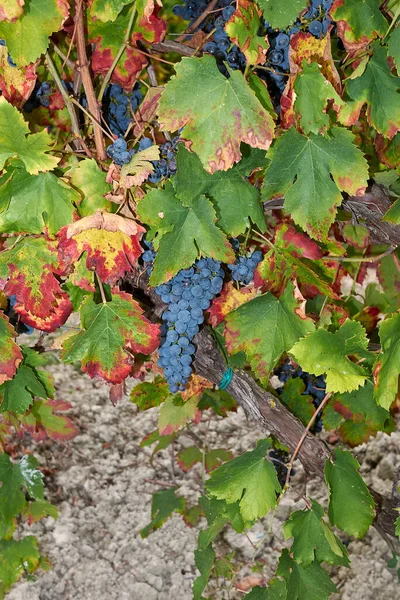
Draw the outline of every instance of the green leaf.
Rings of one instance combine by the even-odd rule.
[[[259,191],[246,180],[244,169],[250,159],[244,159],[237,165],[225,172],[219,171],[210,175],[203,169],[200,161],[196,154],[187,151],[184,146],[180,146],[176,157],[177,169],[177,174],[172,180],[176,195],[185,206],[189,206],[203,194],[212,200],[218,217],[217,225],[227,234],[234,237],[243,233],[250,225],[250,220],[264,232],[265,226],[265,219],[259,196]]]
[[[160,408],[159,413],[159,419],[158,423],[160,435],[164,436],[169,435],[177,431],[186,424],[188,420],[193,420],[202,415],[198,409],[198,396],[193,396],[184,402],[182,400],[180,394],[168,397]]]
[[[284,580],[276,579],[275,578],[269,581],[268,588],[263,588],[259,586],[252,588],[251,592],[246,595],[247,600],[287,600],[286,584]]]
[[[50,42],[49,37],[54,33],[60,30],[69,12],[69,3],[65,0],[25,0],[24,8],[24,12],[18,20],[11,23],[4,22],[0,22],[0,37],[6,40],[7,47],[13,59],[18,66],[23,66],[36,61],[42,54],[46,52]]]
[[[294,600],[328,600],[332,593],[337,592],[337,588],[333,583],[326,572],[321,566],[319,562],[315,561],[306,567],[300,565],[290,557],[288,550],[284,549],[282,553],[276,573],[285,579],[287,588],[287,599]]]
[[[400,538],[400,516],[399,516],[396,521],[395,524],[396,528],[395,532],[398,537]]]
[[[202,594],[207,585],[211,572],[215,557],[215,554],[211,546],[209,546],[203,549],[199,549],[195,550],[195,562],[196,566],[200,572],[200,574],[194,582],[193,587],[193,600],[202,600]]]
[[[96,304],[92,298],[88,297],[84,302],[80,312],[82,329],[79,333],[68,338],[63,345],[62,357],[65,362],[69,363],[80,360],[83,371],[88,373],[90,377],[100,377],[111,383],[121,383],[129,374],[132,367],[132,353],[150,354],[158,346],[159,326],[151,323],[143,316],[143,311],[135,300],[129,294],[122,292],[115,292],[110,302]]]
[[[329,458],[325,464],[325,477],[329,490],[329,504],[328,513],[330,522],[350,535],[360,538],[364,537],[373,521],[375,504],[366,484],[358,472],[360,465],[350,452],[336,449],[334,463]]]
[[[94,0],[93,4],[92,4],[90,9],[92,15],[94,15],[103,22],[111,21],[111,22],[115,21],[115,20],[123,8],[123,7],[132,2],[132,0]]]
[[[0,383],[2,384],[8,380],[11,380],[15,374],[18,366],[23,358],[21,349],[15,341],[17,335],[14,327],[9,323],[8,319],[4,313],[0,310]]]
[[[166,381],[162,377],[158,377],[152,382],[142,382],[132,388],[130,395],[130,401],[137,405],[140,410],[146,410],[150,408],[159,406],[163,402],[171,395]]]
[[[14,107],[6,101],[4,97],[0,97],[0,170],[4,167],[6,160],[17,157],[24,163],[26,169],[29,174],[35,175],[42,171],[52,170],[59,163],[59,158],[47,154],[50,148],[52,142],[50,136],[45,129],[38,133],[30,134],[30,130],[21,113]],[[0,36],[1,34],[1,21],[0,23]],[[24,42],[25,47],[29,45]]]
[[[49,502],[45,500],[37,500],[33,502],[27,502],[26,506],[22,514],[27,518],[28,523],[31,524],[37,522],[43,518],[50,516],[54,519],[58,519],[58,511],[56,507]]]
[[[215,224],[217,217],[216,213],[210,201],[203,195],[193,198],[189,205],[184,205],[176,196],[174,188],[171,182],[167,182],[164,190],[154,189],[147,193],[145,198],[138,204],[137,213],[142,221],[150,225],[152,229],[157,235],[154,241],[157,254],[150,280],[151,286],[156,286],[171,278],[180,270],[191,266],[199,256],[208,256],[227,263],[234,262],[234,253],[225,235]]]
[[[288,520],[284,523],[283,528],[286,539],[293,537],[294,539],[290,551],[295,561],[304,567],[307,567],[315,561],[320,562],[326,561],[330,564],[335,564],[348,566],[349,562],[347,550],[336,536],[332,532],[323,519],[324,515],[324,511],[318,502],[312,500],[312,509],[294,511]]]
[[[152,495],[151,514],[152,521],[140,531],[141,538],[146,538],[152,532],[161,527],[172,514],[174,512],[183,513],[185,509],[185,499],[177,497],[175,494],[176,488],[170,488],[158,491]]]
[[[259,5],[263,11],[265,21],[269,23],[273,29],[284,29],[293,23],[306,6],[307,4],[307,0],[293,0],[284,3],[280,0],[258,0]]]
[[[309,63],[304,59],[302,65],[302,71],[296,78],[294,84],[295,97],[294,108],[303,133],[307,135],[311,133],[318,134],[324,134],[328,129],[330,125],[330,118],[326,112],[328,100],[333,100],[335,110],[344,104],[330,82],[324,76],[321,71],[321,66],[316,62]]]
[[[316,375],[326,375],[326,392],[349,392],[358,388],[363,385],[368,375],[364,369],[350,360],[348,356],[366,352],[368,341],[365,330],[360,323],[347,319],[343,325],[334,333],[321,329],[315,331],[299,341],[291,348],[290,352],[305,371]]]
[[[12,463],[8,455],[4,453],[0,455],[0,480],[2,484],[0,488],[0,535],[4,538],[9,530],[12,530],[14,520],[26,505],[25,491],[36,500],[44,500],[43,474],[37,469],[38,463],[36,459],[30,455],[24,455],[18,463]]]
[[[0,539],[0,581],[4,587],[4,591],[8,591],[12,585],[16,582],[26,573],[33,573],[40,565],[40,554],[37,539],[32,536],[26,536],[21,540],[7,539]]]
[[[260,64],[265,62],[265,54],[269,47],[268,39],[258,35],[261,24],[261,20],[259,15],[259,11],[255,4],[248,3],[248,5],[238,5],[236,11],[226,25],[225,29],[231,40],[241,49],[247,60],[252,65]]]
[[[300,377],[287,379],[282,392],[280,395],[280,399],[296,417],[300,419],[304,425],[307,425],[315,411],[312,397],[304,394],[305,388],[305,384]]]
[[[224,499],[229,504],[239,501],[240,511],[245,522],[251,522],[266,515],[270,510],[276,506],[276,494],[282,490],[278,481],[274,467],[265,457],[266,452],[270,445],[269,440],[262,440],[257,443],[256,449],[245,453],[231,460],[213,471],[205,485],[210,495],[220,499]]]
[[[400,25],[397,26],[392,32],[389,39],[388,46],[388,55],[393,57],[396,65],[398,74],[400,74]]]
[[[190,446],[182,449],[177,455],[177,461],[179,466],[182,471],[186,472],[192,468],[196,463],[201,463],[203,456],[202,452],[195,446]]]
[[[256,148],[268,149],[273,137],[274,125],[272,118],[259,102],[240,71],[229,70],[230,75],[229,80],[220,73],[216,65],[214,57],[206,55],[201,58],[184,58],[175,65],[176,75],[167,84],[160,102],[159,113],[160,127],[171,132],[183,127],[181,138],[192,141],[192,149],[199,157],[205,169],[211,173],[217,170],[227,170],[241,159],[240,142],[242,141]]]
[[[378,404],[388,410],[395,399],[398,389],[398,382],[400,371],[400,313],[397,313],[391,317],[387,318],[380,324],[379,331],[379,335],[381,343],[381,352],[378,356],[374,366],[375,392],[375,398]]]
[[[336,2],[331,13],[332,18],[336,21],[339,35],[342,39],[348,51],[364,48],[371,40],[378,36],[383,36],[386,32],[389,25],[380,10],[380,3],[376,0],[364,0],[361,2],[358,0],[342,0],[340,4]]]
[[[377,131],[391,140],[400,129],[400,95],[398,91],[400,84],[400,79],[392,74],[387,62],[385,49],[381,47],[378,41],[373,44],[374,51],[363,74],[359,78],[346,81],[346,91],[353,102],[348,102],[339,112],[339,121],[347,126],[354,125],[358,120],[362,107],[367,103],[367,120]]]
[[[42,398],[47,399],[47,390],[39,379],[35,370],[24,364],[22,364],[18,369],[14,377],[11,381],[7,381],[0,386],[0,399],[1,401],[0,412],[10,411],[16,414],[21,414],[25,413],[33,402],[35,396]]]
[[[104,196],[112,190],[112,185],[106,182],[106,173],[102,171],[94,159],[85,159],[73,166],[66,172],[66,176],[69,176],[72,184],[75,187],[82,193],[83,198],[79,205],[78,209],[81,216],[87,216],[93,213],[97,210],[110,210],[110,203]]]
[[[42,233],[46,227],[49,234],[53,236],[64,226],[70,223],[73,219],[74,205],[79,199],[79,195],[74,189],[67,185],[58,177],[51,173],[41,173],[35,176],[29,174],[22,168],[8,168],[0,179],[0,228],[5,232],[24,232],[38,234]]]
[[[243,350],[255,373],[263,382],[267,382],[269,374],[284,352],[290,350],[299,338],[314,330],[314,323],[302,313],[300,303],[294,296],[294,284],[289,283],[283,295],[279,299],[270,293],[265,294],[247,302],[234,311],[228,314],[225,320],[225,329],[224,334],[228,351],[233,354]]]

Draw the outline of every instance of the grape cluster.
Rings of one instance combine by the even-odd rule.
[[[16,64],[10,55],[11,54],[8,54],[7,59],[8,65],[14,68],[16,67]],[[6,46],[6,42],[4,39],[0,39],[0,45],[2,46]]]
[[[249,253],[245,256],[241,256],[237,259],[235,263],[228,265],[228,269],[232,272],[232,278],[233,280],[241,283],[248,284],[253,280],[254,276],[254,272],[257,266],[261,261],[263,257],[263,252],[257,250],[252,253]]]
[[[274,448],[267,453],[275,469],[278,480],[282,488],[283,488],[286,482],[287,470],[287,464],[289,463],[290,459],[289,453],[281,449],[276,449]],[[292,468],[291,473],[292,477],[295,473],[295,469]]]
[[[246,58],[237,45],[232,43],[225,30],[226,21],[228,21],[235,11],[235,6],[226,6],[222,11],[221,15],[217,17],[214,24],[215,30],[212,41],[207,42],[203,48],[204,52],[214,55],[217,61],[219,67],[223,72],[223,61],[227,62],[230,68],[235,69],[244,69],[246,66]]]
[[[274,373],[283,384],[290,378],[295,378],[300,377],[306,386],[303,395],[309,395],[312,397],[314,406],[318,409],[326,394],[326,383],[323,376],[315,376],[307,372],[304,372],[298,365],[294,365],[288,358],[286,361],[275,369]],[[320,413],[314,423],[313,428],[314,433],[322,430],[322,418]],[[284,387],[276,389],[278,393],[282,393]]]
[[[146,247],[146,249],[142,255],[142,259],[145,264],[147,267],[147,272],[150,276],[152,269],[152,263],[154,262],[156,255],[156,253],[153,248],[153,244],[152,243],[147,241],[148,240],[142,240],[144,244]]]
[[[180,139],[179,135],[159,146],[160,156],[160,160],[152,161],[155,168],[148,178],[151,183],[157,183],[164,178],[168,178],[176,173],[177,169],[175,157],[178,147],[177,145]],[[148,138],[144,137],[139,141],[139,151],[142,151],[148,148],[152,145],[152,141]]]
[[[128,151],[127,146],[127,141],[121,137],[116,140],[111,145],[107,147],[106,152],[108,157],[112,159],[115,164],[119,166],[129,163],[135,151],[133,150]]]
[[[116,135],[123,136],[132,120],[132,112],[136,110],[143,98],[139,85],[136,83],[131,93],[127,94],[119,84],[113,84],[108,86],[104,95],[103,102],[103,113],[108,124],[112,132]]]

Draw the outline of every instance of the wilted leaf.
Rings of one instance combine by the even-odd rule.
[[[21,16],[23,13],[24,0],[3,0],[0,9],[0,21],[6,20],[7,21],[13,21]]]
[[[134,186],[140,186],[154,170],[154,165],[152,161],[159,160],[159,146],[153,145],[148,148],[140,152],[135,153],[132,157],[130,162],[122,166],[120,176],[120,185],[128,189]]]
[[[256,65],[261,63],[265,63],[265,56],[269,46],[268,39],[258,35],[261,24],[260,16],[261,12],[256,5],[248,0],[241,0],[235,12],[228,22],[225,28],[227,33],[232,41],[241,49],[247,60],[252,65]]]
[[[374,39],[378,36],[384,36],[389,25],[380,10],[380,4],[375,0],[364,0],[360,3],[359,0],[335,0],[330,12],[332,18],[336,21],[337,31],[345,46],[349,52],[353,52],[368,45]]]
[[[21,108],[30,96],[34,88],[36,80],[36,62],[20,68],[11,66],[8,61],[8,50],[6,46],[0,46],[0,88],[5,99],[16,107]],[[2,8],[0,5],[0,18]]]

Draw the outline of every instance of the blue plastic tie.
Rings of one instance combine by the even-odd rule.
[[[228,387],[232,380],[233,375],[233,371],[231,367],[228,367],[227,371],[224,372],[222,376],[221,381],[219,384],[218,388],[224,390]]]

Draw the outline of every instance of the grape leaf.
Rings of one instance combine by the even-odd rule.
[[[150,174],[154,172],[155,167],[153,161],[156,161],[160,158],[159,153],[159,147],[155,144],[144,150],[136,153],[133,155],[129,163],[122,165],[120,173],[120,185],[126,188],[130,188],[134,186],[140,186],[148,178]]]
[[[400,371],[400,314],[397,313],[391,317],[387,318],[380,324],[379,331],[379,335],[381,343],[381,352],[378,356],[374,366],[374,373],[375,389],[374,394],[377,403],[388,411],[398,392],[399,377]]]
[[[398,91],[400,84],[400,78],[396,78],[392,73],[387,63],[386,52],[377,40],[373,45],[374,51],[362,76],[352,79],[348,79],[346,83],[346,90],[352,101],[347,103],[339,112],[339,121],[347,126],[354,125],[358,120],[362,107],[367,103],[367,120],[377,131],[391,140],[400,129],[400,95]]]
[[[139,204],[137,208],[137,213],[142,222],[151,225],[152,231],[158,235],[154,240],[154,246],[158,250],[150,280],[152,287],[160,284],[174,276],[180,270],[191,266],[200,255],[207,256],[229,263],[234,261],[234,254],[232,248],[223,232],[215,224],[217,217],[215,211],[210,201],[203,195],[193,199],[189,205],[185,205],[177,198],[172,183],[168,181],[165,186],[164,190],[156,189],[151,190]]]
[[[307,567],[315,561],[348,566],[350,562],[348,558],[347,550],[323,520],[324,515],[324,511],[320,504],[312,499],[312,508],[305,510],[300,510],[293,512],[288,520],[284,523],[283,528],[286,539],[294,538],[290,551],[295,561],[304,567]]]
[[[37,372],[28,365],[22,364],[18,369],[13,379],[4,383],[0,387],[0,399],[1,401],[0,412],[10,411],[16,414],[21,414],[25,413],[33,402],[35,396],[42,398],[47,398],[48,394],[46,388],[37,376]]]
[[[161,436],[168,436],[182,428],[190,419],[198,423],[201,417],[201,412],[198,408],[199,397],[193,396],[183,403],[181,396],[179,395],[170,395],[161,406],[159,410],[158,428]]]
[[[294,285],[289,283],[283,295],[278,299],[270,293],[257,297],[242,305],[238,309],[227,315],[224,334],[228,351],[231,355],[244,349],[248,360],[256,374],[263,382],[267,382],[270,372],[284,352],[290,350],[297,340],[313,330],[314,326],[312,321],[302,312],[299,302],[294,296]]]
[[[170,395],[167,382],[162,377],[158,377],[152,382],[143,382],[133,387],[130,393],[130,401],[136,404],[141,411],[158,406],[167,399]]]
[[[47,49],[49,45],[49,37],[54,33],[60,30],[69,13],[69,5],[68,0],[25,0],[24,12],[19,19],[12,23],[0,22],[0,37],[6,40],[7,46],[11,55],[17,66],[23,66],[36,61]],[[29,43],[25,42],[29,39]]]
[[[58,235],[59,239],[59,251],[64,261],[71,264],[78,260],[82,253],[86,251],[86,266],[91,272],[95,270],[97,274],[105,283],[112,285],[127,272],[131,272],[137,263],[137,259],[142,252],[139,240],[145,229],[134,220],[125,218],[118,215],[99,210],[93,214],[83,218],[61,229]]]
[[[330,522],[350,535],[360,538],[364,537],[373,521],[375,504],[366,484],[358,472],[360,466],[356,458],[347,450],[335,449],[335,460],[328,459],[325,464],[325,477],[329,490],[329,502],[328,513]]]
[[[18,463],[12,463],[8,454],[4,453],[0,455],[0,480],[2,484],[0,488],[0,527],[1,535],[3,538],[12,527],[15,517],[22,511],[26,504],[25,489],[32,499],[44,500],[44,494],[43,475],[37,468],[38,464],[37,460],[31,455],[24,455]]]
[[[287,549],[283,549],[276,574],[284,578],[286,582],[287,592],[287,598],[291,600],[328,600],[332,593],[337,592],[337,588],[333,583],[326,572],[321,566],[319,562],[315,561],[305,568],[292,559]]]
[[[140,531],[141,538],[146,538],[153,531],[160,528],[172,514],[174,512],[183,513],[185,509],[185,499],[177,497],[175,494],[176,488],[171,488],[164,490],[160,490],[152,495],[151,515],[152,521]]]
[[[82,330],[77,334],[64,341],[62,355],[63,360],[68,363],[80,360],[83,371],[88,373],[91,378],[100,378],[114,384],[122,382],[130,373],[133,362],[132,354],[137,353],[149,354],[157,348],[159,340],[159,326],[151,323],[143,316],[143,311],[135,300],[127,292],[114,293],[111,302],[96,304],[93,299],[89,297],[83,302],[80,313]]]
[[[0,11],[0,21],[6,20],[7,21],[13,21],[20,17],[23,13],[24,0],[2,0]]]
[[[262,232],[265,228],[265,219],[259,197],[259,191],[248,182],[245,176],[248,172],[245,166],[247,162],[245,158],[237,165],[225,172],[220,171],[210,174],[204,170],[199,159],[196,154],[189,152],[181,145],[176,156],[177,174],[172,180],[176,195],[184,205],[189,206],[203,194],[211,199],[214,204],[218,217],[217,225],[226,233],[234,237],[244,232],[250,225],[250,220],[259,227]]]
[[[212,326],[215,327],[221,323],[228,314],[258,295],[257,290],[246,287],[238,289],[235,286],[233,280],[225,284],[220,295],[214,299],[208,311],[209,315],[209,321]]]
[[[0,310],[0,384],[12,379],[23,357],[21,349],[15,342],[17,335],[15,330],[4,313]]]
[[[282,392],[280,395],[280,399],[290,410],[306,426],[315,412],[315,408],[313,404],[313,400],[311,396],[307,394],[304,394],[305,386],[303,380],[299,377],[287,379]]]
[[[264,588],[259,586],[253,587],[251,591],[244,597],[250,600],[287,600],[286,584],[284,580],[276,579],[274,578],[268,582],[268,588]]]
[[[397,536],[400,538],[400,516],[399,516],[396,521],[395,523],[396,527],[396,529],[395,531]]]
[[[20,68],[10,65],[8,59],[8,50],[6,46],[0,46],[0,88],[5,99],[16,107],[21,108],[30,96],[35,86],[36,78],[36,62]],[[1,14],[1,5],[0,12]]]
[[[167,84],[160,101],[159,112],[160,125],[162,129],[172,131],[182,128],[181,138],[191,141],[191,148],[199,157],[205,169],[211,173],[217,170],[227,170],[241,159],[240,142],[245,142],[252,147],[269,149],[274,133],[274,122],[268,111],[264,109],[246,82],[241,72],[229,70],[230,75],[229,80],[220,73],[216,65],[214,57],[206,55],[201,58],[184,58],[175,66],[176,74]]]
[[[37,539],[33,536],[25,536],[22,540],[6,539],[0,539],[0,578],[4,591],[8,591],[12,585],[16,582],[26,573],[33,573],[40,565],[41,556],[39,551]]]
[[[284,3],[280,0],[258,0],[259,5],[263,11],[265,21],[269,23],[272,28],[284,29],[295,21],[299,14],[307,5],[307,0],[293,0]]]
[[[229,504],[239,501],[240,511],[245,522],[251,522],[266,515],[270,510],[276,506],[276,493],[280,493],[281,487],[278,481],[274,467],[265,457],[266,452],[270,445],[269,440],[260,440],[254,450],[245,453],[231,460],[213,471],[205,486],[211,496],[224,500]]]
[[[83,217],[90,215],[98,209],[102,210],[106,210],[110,208],[110,203],[105,197],[112,189],[112,185],[106,182],[106,174],[100,168],[94,159],[84,159],[77,164],[72,166],[65,174],[70,177],[71,184],[81,192],[83,197],[78,208],[80,215]]]
[[[64,267],[59,263],[56,243],[43,237],[25,237],[14,243],[7,242],[5,249],[0,253],[0,284],[7,296],[16,295],[15,312],[20,315],[23,322],[31,326],[44,331],[53,331],[65,323],[72,310],[72,305],[66,293],[62,291],[58,279],[54,276],[63,274]]]
[[[35,441],[41,441],[47,438],[47,437],[55,441],[64,441],[73,439],[78,433],[78,428],[69,417],[64,414],[58,414],[62,411],[70,410],[72,407],[69,403],[61,400],[35,400],[28,414],[19,419],[22,425],[23,429],[27,431]]]
[[[114,21],[125,5],[132,3],[132,0],[94,0],[91,6],[91,14],[94,15],[103,22]]]
[[[200,574],[194,582],[193,585],[193,600],[203,600],[202,594],[209,580],[215,557],[215,553],[211,546],[204,548],[195,550],[195,563],[197,568],[200,572]]]
[[[330,119],[327,113],[327,105],[329,100],[333,100],[333,108],[337,112],[344,103],[331,84],[324,76],[321,71],[321,67],[315,62],[308,64],[306,60],[303,60],[302,72],[296,76],[294,84],[295,97],[294,104],[294,108],[297,120],[304,134],[324,134],[329,129],[330,123]]]
[[[360,354],[364,355],[368,344],[368,340],[365,330],[360,323],[347,319],[343,325],[334,333],[322,329],[318,329],[296,343],[290,350],[291,353],[304,371],[317,375],[326,375],[326,392],[349,392],[362,386],[367,378],[368,374],[361,366],[351,361],[348,356]]]
[[[182,449],[177,455],[177,461],[180,469],[186,472],[192,468],[197,463],[201,463],[203,459],[203,453],[195,446],[190,446]],[[222,448],[215,448],[204,453],[204,462],[206,471],[209,472],[220,466],[224,462],[229,461],[232,457],[232,453]]]
[[[337,31],[345,46],[349,52],[353,52],[368,45],[370,41],[374,39],[378,36],[382,36],[387,32],[388,24],[380,10],[380,3],[376,0],[364,0],[360,3],[359,0],[335,0],[330,12],[332,18],[336,21]]]
[[[50,136],[45,129],[36,134],[30,134],[29,128],[22,115],[17,108],[8,103],[3,97],[0,97],[0,170],[4,167],[6,160],[16,157],[20,158],[24,164],[28,173],[35,175],[42,171],[52,170],[58,163],[60,159],[47,153],[50,149],[51,140]]]
[[[256,5],[248,0],[242,0],[237,7],[235,12],[228,22],[225,28],[228,35],[233,42],[241,49],[247,60],[251,65],[255,65],[266,62],[265,54],[269,47],[268,39],[258,35],[261,23],[261,12]]]
[[[396,65],[398,74],[400,75],[400,25],[397,26],[392,32],[389,39],[388,46],[388,56],[392,56]]]
[[[26,506],[23,511],[23,516],[27,518],[28,525],[31,525],[37,522],[43,518],[49,516],[54,519],[58,519],[58,511],[56,507],[49,502],[45,500],[37,500],[33,502],[27,502]]]
[[[292,128],[279,137],[266,156],[272,161],[267,168],[263,189],[263,200],[285,195],[284,206],[295,222],[308,232],[311,237],[320,239],[326,237],[330,226],[334,222],[336,207],[342,203],[341,191],[345,191],[351,195],[358,195],[365,191],[368,178],[368,166],[361,151],[353,144],[354,136],[350,131],[334,126],[327,137],[317,136],[312,134],[307,138]]]
[[[74,209],[73,203],[79,201],[79,196],[75,190],[66,184],[58,177],[51,173],[41,173],[35,176],[27,173],[25,169],[9,167],[0,179],[0,228],[5,232],[41,233],[47,228],[49,235],[55,235],[64,226],[72,221]]]

